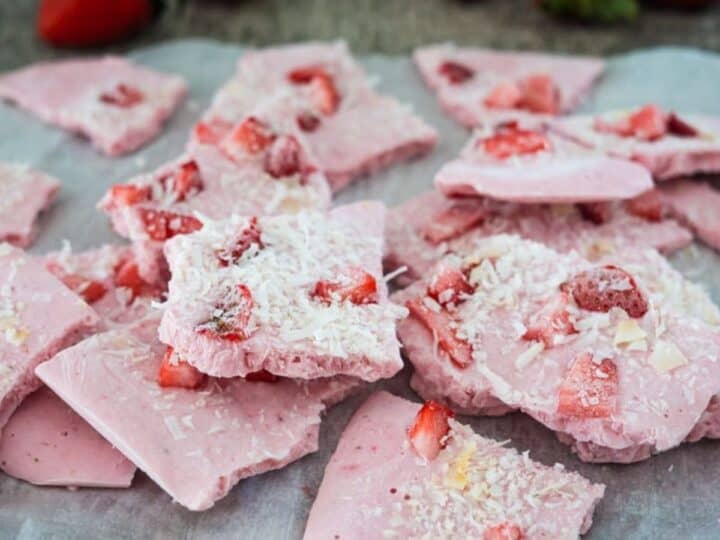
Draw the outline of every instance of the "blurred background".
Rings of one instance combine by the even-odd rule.
[[[76,54],[78,49],[119,52],[169,39],[199,37],[256,45],[311,39],[346,38],[355,52],[401,54],[420,44],[448,40],[460,43],[510,49],[532,49],[591,54],[611,54],[654,45],[688,45],[720,52],[720,3],[709,0],[340,0],[0,0],[0,69],[5,70],[41,59]],[[48,41],[65,48],[53,48]]]

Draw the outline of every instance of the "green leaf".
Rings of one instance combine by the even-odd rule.
[[[541,0],[540,4],[547,10],[558,15],[571,16],[585,21],[598,22],[611,22],[633,20],[636,16],[638,12],[638,5],[636,0]]]

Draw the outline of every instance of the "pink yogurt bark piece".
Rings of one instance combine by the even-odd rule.
[[[429,276],[397,294],[394,300],[406,302],[412,315],[397,328],[416,371],[413,386],[427,398],[441,399],[465,413],[496,414],[498,401],[510,409],[520,409],[560,434],[583,461],[622,462],[638,461],[681,444],[704,416],[711,400],[720,387],[720,365],[717,360],[720,341],[720,313],[701,288],[684,280],[657,251],[649,250],[610,257],[601,264],[592,264],[573,253],[563,255],[537,243],[505,234],[478,241],[476,250],[465,257],[451,256],[443,260]]]
[[[393,98],[376,93],[363,69],[351,55],[345,42],[329,43],[314,42],[281,46],[249,52],[239,60],[236,75],[219,91],[204,118],[205,124],[235,123],[269,96],[291,94],[296,98],[294,110],[288,112],[288,119],[297,123],[305,134],[311,150],[317,159],[319,167],[327,176],[333,191],[337,192],[359,176],[371,174],[397,163],[429,152],[436,145],[437,133],[405,105]]]
[[[88,138],[93,145],[111,157],[128,153],[140,147],[158,134],[164,122],[174,111],[186,94],[186,86],[181,77],[161,73],[135,64],[125,59],[116,57],[99,58],[40,63],[0,76],[0,97],[27,110],[42,120]]]
[[[56,179],[38,171],[34,171],[22,165],[0,162],[0,242],[5,241],[19,247],[25,247],[31,244],[36,234],[36,220],[40,212],[48,208],[53,202],[61,184]]]
[[[633,160],[647,168],[657,181],[675,177],[700,173],[720,172],[720,119],[716,117],[666,112],[651,104],[635,110],[612,111],[598,115],[582,115],[554,120],[551,125],[553,130],[593,149],[617,157]]]
[[[2,430],[0,437],[0,467],[6,474],[37,485],[56,486],[121,488],[130,486],[136,467],[114,448],[51,391],[46,387],[42,387],[25,399]]]
[[[576,539],[590,528],[594,508],[604,494],[604,485],[591,483],[577,473],[567,472],[561,464],[550,467],[540,464],[494,440],[478,436],[471,428],[452,419],[444,421],[448,441],[435,458],[427,460],[417,454],[408,434],[423,413],[420,405],[380,391],[371,396],[352,418],[326,468],[324,477],[307,523],[303,539],[417,538],[502,540],[507,539],[540,540],[550,538],[561,540]]]
[[[652,177],[644,167],[626,160],[613,158],[591,151],[578,144],[560,137],[541,128],[525,129],[512,125],[494,128],[480,128],[475,132],[458,159],[444,165],[435,177],[435,187],[445,195],[484,195],[495,199],[523,203],[566,203],[602,201],[631,198],[653,188]]]
[[[33,373],[36,366],[50,358],[62,349],[74,343],[92,331],[98,325],[98,319],[93,310],[37,262],[20,250],[7,244],[0,244],[0,430],[24,398],[41,385]]]
[[[655,215],[648,217],[633,214],[630,210],[640,214],[630,202],[600,203],[598,212],[593,212],[594,204],[586,208],[580,205],[527,205],[497,201],[487,198],[447,198],[435,191],[428,191],[409,200],[388,212],[385,261],[388,272],[404,266],[408,269],[397,277],[396,283],[404,286],[421,277],[445,254],[452,252],[468,252],[477,240],[495,234],[504,233],[515,234],[544,243],[562,252],[576,250],[587,258],[596,260],[620,250],[653,247],[667,253],[680,249],[692,242],[692,234],[673,220]]]
[[[503,52],[474,48],[461,48],[449,43],[418,48],[414,53],[414,61],[426,83],[436,92],[440,104],[445,111],[463,125],[471,127],[486,123],[493,124],[501,121],[516,120],[531,122],[548,119],[555,115],[569,112],[577,106],[591,89],[605,69],[605,63],[601,59],[530,53]]]
[[[660,190],[663,201],[672,215],[681,222],[691,228],[703,242],[716,249],[720,249],[720,193],[705,182],[695,182],[691,180],[683,179],[662,185]]]
[[[344,374],[371,381],[392,376],[402,368],[394,322],[405,315],[405,309],[389,302],[381,266],[385,209],[381,203],[361,202],[336,208],[329,213],[303,212],[293,215],[251,218],[236,216],[221,222],[206,221],[199,232],[174,238],[166,244],[165,252],[172,274],[167,302],[160,329],[160,339],[202,372],[221,377],[240,376],[263,369],[280,376],[308,379]]]
[[[160,387],[156,379],[166,347],[157,340],[157,321],[147,320],[136,325],[96,335],[61,353],[38,369],[38,376],[81,416],[179,503],[192,510],[206,510],[225,495],[240,479],[282,467],[317,449],[320,417],[326,406],[323,400],[337,400],[345,391],[344,385],[355,385],[356,381],[347,379],[331,383],[318,381],[308,384],[287,380],[272,382],[248,382],[241,379],[209,379],[196,389]]]

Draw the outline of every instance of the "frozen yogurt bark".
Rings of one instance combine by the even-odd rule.
[[[182,78],[157,72],[118,57],[105,57],[90,59],[43,62],[0,76],[0,98],[17,105],[44,121],[88,138],[93,145],[109,156],[116,156],[136,150],[158,134],[164,123],[171,115],[185,96],[186,86]]]
[[[452,44],[438,44],[415,49],[414,61],[427,85],[436,92],[441,107],[461,124],[470,127],[510,120],[529,122],[543,121],[556,115],[568,113],[579,104],[605,70],[605,63],[598,58],[564,56],[523,52],[503,52],[484,49],[458,47]]]
[[[715,249],[720,249],[720,193],[706,182],[698,182],[687,179],[679,179],[679,180],[663,184],[660,189],[661,197],[669,212],[679,221],[693,230],[698,238]]]
[[[224,221],[206,221],[202,229],[194,234],[175,237],[166,244],[165,252],[172,274],[159,337],[200,371],[218,377],[242,376],[263,369],[280,376],[308,379],[344,374],[370,381],[392,376],[402,368],[394,322],[405,315],[405,309],[389,302],[381,266],[385,209],[381,202],[361,202],[335,208],[328,213],[312,212],[266,217],[233,217]]]
[[[471,428],[452,419],[452,413],[439,404],[428,402],[423,406],[380,391],[370,397],[351,419],[328,465],[305,529],[304,540],[389,538],[450,540],[460,538],[491,540],[575,540],[591,527],[594,507],[604,495],[604,486],[590,482],[578,474],[566,471],[560,463],[550,467],[538,463],[497,441],[479,436]]]

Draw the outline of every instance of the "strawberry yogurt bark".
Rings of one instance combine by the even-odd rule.
[[[56,179],[38,171],[33,171],[23,165],[0,162],[0,242],[7,242],[19,247],[26,247],[32,243],[36,233],[36,221],[39,214],[53,203],[59,190],[60,184]]]
[[[594,265],[573,253],[561,254],[541,244],[504,234],[478,241],[476,250],[464,257],[448,256],[424,279],[397,294],[395,300],[405,302],[412,315],[397,328],[415,372],[412,384],[426,399],[440,399],[468,414],[499,414],[518,408],[557,432],[584,461],[628,463],[680,445],[703,418],[720,385],[720,313],[701,289],[685,280],[654,250],[619,255]]]
[[[487,540],[575,540],[591,527],[593,510],[604,494],[604,485],[592,483],[576,473],[566,471],[562,465],[544,466],[494,440],[478,436],[470,427],[453,420],[451,411],[432,401],[422,406],[380,391],[371,396],[352,418],[327,466],[317,497],[311,509],[304,536],[304,540],[386,538],[450,540],[460,538]]]
[[[161,339],[202,372],[221,377],[243,376],[263,369],[280,376],[308,379],[344,374],[371,381],[392,376],[402,368],[394,322],[405,315],[405,309],[389,302],[381,266],[385,209],[380,202],[361,202],[336,208],[329,213],[311,212],[269,217],[234,217],[221,222],[206,221],[202,229],[194,234],[175,238],[166,244],[165,251],[172,275],[159,334]]]
[[[705,182],[697,182],[687,179],[679,179],[679,180],[663,184],[660,189],[661,197],[669,212],[679,221],[693,230],[697,237],[710,246],[716,249],[720,249],[720,193],[709,184]]]
[[[157,322],[156,318],[94,336],[59,354],[37,369],[38,376],[81,416],[179,503],[192,510],[206,510],[225,495],[240,479],[282,467],[317,449],[320,416],[327,406],[341,398],[358,381],[350,379],[319,380],[306,383],[290,380],[278,380],[265,373],[242,379],[209,379],[195,370],[157,339]]]
[[[626,160],[605,156],[541,128],[521,128],[515,121],[502,125],[477,129],[461,153],[460,158],[443,166],[434,179],[436,188],[447,196],[481,195],[496,199],[521,203],[559,203],[592,202],[633,198],[653,188],[652,177],[644,167]]]
[[[660,180],[699,173],[712,173],[720,171],[720,119],[716,117],[668,112],[655,105],[646,105],[635,110],[616,111],[593,115],[581,115],[555,120],[550,124],[553,130],[593,149],[617,157],[633,160],[647,168],[656,180]]]
[[[50,486],[96,487],[120,488],[129,487],[136,469],[132,463],[106,441],[69,407],[46,387],[42,387],[24,400],[4,427],[0,436],[0,467],[6,474],[37,485]]]
[[[172,114],[186,94],[186,86],[181,77],[161,73],[138,65],[119,57],[100,58],[40,63],[0,76],[0,98],[22,107],[42,120],[88,138],[93,145],[109,156],[116,156],[136,150],[158,134],[163,124]]]
[[[33,373],[36,366],[50,358],[60,350],[76,342],[94,329],[98,323],[98,317],[91,308],[24,252],[7,244],[0,244],[0,430],[24,398],[41,385]]]
[[[546,244],[562,252],[575,250],[589,259],[597,260],[622,250],[652,247],[670,253],[691,243],[693,234],[675,221],[666,217],[658,194],[652,191],[627,201],[588,203],[572,205],[558,204],[518,204],[493,200],[488,198],[447,198],[434,191],[428,191],[411,199],[390,211],[387,219],[385,264],[388,272],[407,267],[395,280],[398,285],[404,286],[421,277],[448,252],[467,253],[477,241],[491,235],[503,233],[514,234]]]
[[[317,159],[319,167],[327,176],[333,191],[337,192],[359,176],[375,173],[398,162],[425,154],[435,146],[438,134],[406,105],[393,98],[376,93],[366,73],[351,55],[345,42],[329,43],[316,42],[287,45],[248,52],[239,60],[235,76],[219,91],[199,127],[205,132],[235,124],[269,96],[290,95],[295,98],[295,108],[287,115],[304,133],[310,149]]]
[[[474,48],[461,48],[449,43],[417,48],[414,53],[414,61],[426,83],[436,92],[441,107],[450,115],[467,128],[509,120],[519,120],[525,123],[536,123],[570,111],[577,107],[604,71],[606,65],[601,59],[530,53],[503,52]]]

